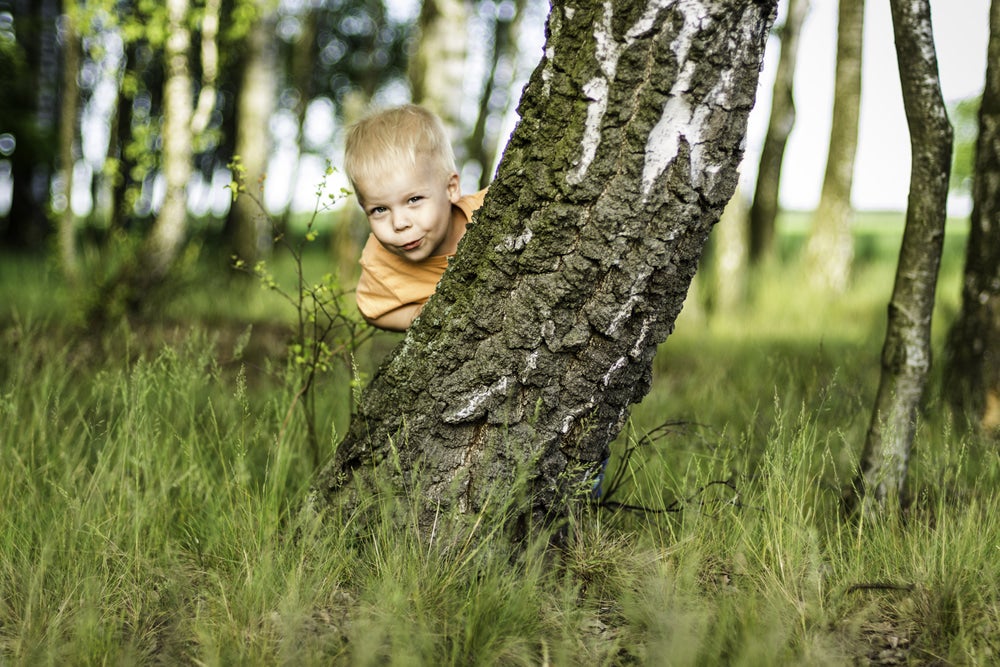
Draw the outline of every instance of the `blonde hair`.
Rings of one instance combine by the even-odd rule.
[[[348,128],[345,145],[344,168],[353,188],[357,191],[357,182],[367,180],[398,168],[401,163],[414,167],[421,160],[430,161],[446,178],[457,171],[454,153],[443,124],[439,117],[430,111],[418,105],[408,104],[377,111]]]

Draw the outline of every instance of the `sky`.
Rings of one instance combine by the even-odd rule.
[[[862,210],[905,210],[909,183],[910,161],[909,139],[896,64],[889,3],[885,0],[868,0],[866,4],[862,83],[862,103],[852,200],[855,208]],[[783,165],[780,201],[783,208],[809,210],[817,205],[825,166],[831,115],[836,46],[837,0],[813,0],[802,33],[795,80],[796,123],[787,146]],[[988,30],[989,0],[931,0],[931,10],[943,97],[948,103],[980,94],[984,86]],[[751,114],[746,160],[741,171],[745,180],[752,179],[755,161],[765,132],[769,108],[768,99],[778,55],[777,40],[769,42],[757,105]],[[969,203],[958,199],[951,204],[953,214],[966,212]]]

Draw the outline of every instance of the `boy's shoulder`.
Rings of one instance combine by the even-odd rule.
[[[467,220],[471,220],[472,213],[481,207],[488,190],[488,188],[484,188],[478,192],[462,196],[455,205],[463,211]]]

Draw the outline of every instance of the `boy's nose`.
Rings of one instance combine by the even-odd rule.
[[[394,229],[398,231],[404,230],[410,227],[411,225],[409,218],[405,213],[395,213],[392,218],[393,224]]]

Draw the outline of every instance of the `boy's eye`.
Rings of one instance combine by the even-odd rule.
[[[384,213],[387,209],[384,207],[379,206],[373,207],[369,210],[369,215],[380,215]]]
[[[421,200],[423,199],[423,197],[418,195],[416,195],[409,198],[408,203],[416,203]]]

